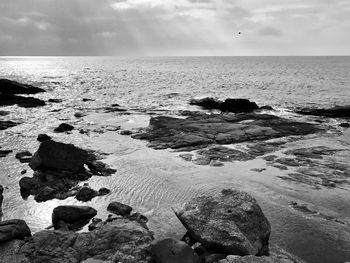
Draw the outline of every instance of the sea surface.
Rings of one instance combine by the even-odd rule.
[[[6,78],[44,88],[47,92],[34,96],[47,101],[51,98],[62,99],[63,103],[49,103],[43,107],[26,109],[15,106],[1,107],[0,110],[10,111],[9,115],[0,117],[4,120],[12,120],[23,124],[0,132],[0,145],[3,149],[11,149],[14,153],[0,159],[0,184],[6,187],[4,194],[3,219],[18,218],[25,219],[33,232],[39,231],[51,224],[51,213],[53,208],[62,204],[83,204],[73,198],[37,203],[31,197],[26,200],[21,199],[18,183],[23,169],[27,170],[26,177],[32,174],[31,169],[14,158],[16,152],[27,150],[35,152],[39,145],[36,139],[38,134],[45,133],[60,141],[73,143],[82,147],[96,150],[107,154],[104,161],[117,170],[116,174],[108,178],[93,177],[88,181],[92,188],[106,187],[112,190],[112,194],[96,198],[86,203],[99,211],[98,217],[104,218],[108,215],[106,208],[110,201],[119,201],[133,206],[135,211],[143,213],[150,219],[149,226],[157,237],[181,237],[185,231],[170,208],[201,194],[214,194],[224,188],[233,187],[249,192],[256,198],[272,225],[271,243],[277,244],[311,263],[333,263],[350,261],[350,187],[312,189],[307,186],[284,181],[277,178],[283,171],[267,166],[261,158],[245,162],[226,163],[223,167],[201,166],[186,162],[179,157],[180,153],[168,150],[154,150],[147,147],[147,143],[118,134],[114,128],[131,129],[146,127],[152,115],[175,115],[181,110],[200,110],[188,104],[190,99],[210,96],[222,99],[229,97],[250,99],[260,106],[269,105],[278,110],[273,114],[305,120],[314,120],[314,118],[297,116],[293,113],[294,109],[302,107],[327,107],[350,104],[350,57],[154,57],[132,58],[110,57],[0,57],[0,78]],[[299,141],[291,141],[287,146],[293,148],[322,145],[350,149],[350,130],[340,129],[336,134],[330,133],[320,137],[308,136]],[[341,219],[344,224],[292,211],[289,205],[291,201],[306,203],[318,211]],[[55,134],[51,131],[64,121],[77,127],[71,134]],[[117,112],[107,113],[102,109],[116,103],[128,110],[128,115]],[[337,128],[342,119],[323,119],[328,124]],[[79,119],[74,117],[74,112],[86,112],[86,117]],[[263,173],[252,172],[251,168],[267,168]],[[88,135],[79,133],[79,129],[89,129],[93,131]],[[82,102],[84,97],[95,101]],[[350,158],[350,153],[339,158]]]

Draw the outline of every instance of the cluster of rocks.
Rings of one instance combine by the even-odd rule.
[[[107,167],[107,165],[98,160],[97,156],[92,152],[77,147],[71,144],[66,144],[50,140],[45,140],[40,145],[37,151],[30,160],[29,165],[34,171],[33,177],[23,177],[19,182],[21,193],[24,198],[33,195],[36,201],[41,202],[55,198],[60,199],[64,199],[70,196],[76,196],[77,200],[88,201],[97,196],[109,193],[108,189],[103,188],[98,191],[93,190],[86,186],[78,186],[78,182],[85,181],[94,175],[101,176],[108,176],[116,172],[115,170]]]
[[[17,94],[23,94],[27,95],[30,94],[34,94],[42,92],[45,92],[45,90],[29,85],[20,83],[6,79],[0,79],[0,106],[7,106],[16,104],[21,107],[27,107],[25,108],[44,106],[45,102],[39,99],[31,97],[19,96]]]

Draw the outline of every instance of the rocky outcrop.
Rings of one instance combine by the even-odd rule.
[[[196,105],[200,106],[205,109],[210,109],[208,110],[217,109],[226,112],[238,113],[251,112],[259,109],[258,105],[254,102],[252,102],[247,99],[237,99],[229,98],[224,101],[222,101],[212,98],[207,97],[207,98],[198,99],[193,99],[190,101],[190,105]]]
[[[40,88],[35,87],[31,85],[18,83],[19,82],[9,80],[7,79],[0,79],[0,94],[12,95],[19,94],[34,94],[42,92],[45,92],[45,90]]]
[[[53,130],[55,131],[53,132],[59,133],[71,131],[75,128],[72,125],[64,123],[63,123],[61,124]]]
[[[0,96],[0,106],[6,106],[17,105],[20,107],[28,108],[39,107],[46,105],[45,101],[41,100],[37,98],[28,97],[13,95],[6,95],[6,94]]]
[[[13,220],[9,220],[0,222],[0,243],[3,242],[15,239],[24,239],[25,237],[29,237],[31,236],[31,232],[25,221],[17,219],[11,219]]]
[[[51,231],[47,230],[38,232],[21,247],[18,252],[18,256],[23,257],[31,263],[38,263],[55,262],[64,263],[81,262],[87,259],[102,260],[116,262],[141,263],[151,262],[148,254],[147,249],[154,238],[150,232],[135,221],[131,221],[127,219],[117,219],[100,225],[99,227],[92,231],[87,233],[80,233],[61,231]]]
[[[176,240],[172,238],[165,238],[167,239],[157,240],[152,243],[150,251],[153,259],[155,263],[201,263],[202,261],[194,252],[185,242]]]
[[[123,216],[130,215],[131,211],[132,211],[132,207],[128,206],[128,205],[117,202],[113,202],[109,204],[107,208],[108,211],[113,213],[117,215]]]
[[[200,242],[206,249],[219,254],[234,255],[264,255],[268,253],[268,242],[271,229],[269,223],[255,199],[246,193],[235,190],[226,189],[216,196],[203,196],[195,198],[187,203],[180,209],[174,210],[177,216],[187,230],[189,234],[196,242]]]
[[[54,209],[52,215],[52,223],[56,231],[57,229],[64,230],[77,230],[81,228],[88,223],[89,223],[90,219],[97,215],[97,211],[93,208],[88,206],[77,206],[68,205],[64,206],[59,206]]]
[[[34,195],[34,199],[39,202],[45,201],[55,198],[60,199],[64,199],[70,196],[76,196],[83,187],[76,185],[81,181],[85,181],[94,175],[101,176],[109,176],[116,171],[107,167],[107,165],[97,160],[97,156],[93,153],[79,148],[71,144],[67,144],[56,142],[52,140],[48,140],[41,143],[38,150],[33,156],[29,164],[34,171],[33,177],[23,177],[19,182],[22,196],[25,198],[30,195]],[[102,195],[100,192],[98,195]]]
[[[306,115],[321,116],[335,118],[350,118],[350,105],[345,105],[347,106],[338,106],[331,108],[326,109],[318,108],[304,108],[296,111],[296,113],[304,115]]]

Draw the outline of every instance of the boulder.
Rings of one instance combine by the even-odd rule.
[[[68,205],[64,206],[59,206],[54,209],[52,215],[52,223],[55,229],[65,228],[66,226],[70,230],[76,230],[82,227],[88,223],[90,219],[97,215],[97,211],[93,208],[88,206],[71,206]]]
[[[157,240],[152,242],[150,250],[153,259],[155,263],[201,263],[200,259],[195,253],[185,242],[176,240],[172,238],[165,238],[167,239]]]
[[[196,105],[202,107],[202,108],[210,110],[215,109],[220,109],[223,102],[217,99],[209,97],[205,97],[207,98],[197,99],[191,99],[190,101],[190,105]]]
[[[25,237],[29,237],[31,236],[31,232],[25,221],[17,219],[11,219],[13,220],[9,220],[0,222],[0,243],[6,241],[8,241],[14,239],[24,239]]]
[[[304,108],[296,111],[296,113],[304,115],[306,115],[321,116],[335,118],[350,118],[350,105],[345,105],[347,106],[336,106],[332,108]]]
[[[99,195],[99,192],[95,191],[97,190],[92,189],[89,187],[82,187],[79,191],[75,197],[78,200],[83,202],[87,202],[91,200],[95,197]]]
[[[259,109],[258,105],[254,102],[252,102],[247,99],[242,99],[238,98],[238,99],[229,98],[224,101],[222,101],[212,98],[206,97],[208,98],[196,99],[192,99],[190,102],[191,105],[196,105],[200,106],[205,109],[210,109],[208,110],[217,109],[226,112],[238,113],[247,112],[251,112]]]
[[[108,211],[117,215],[124,216],[130,215],[131,211],[132,211],[132,207],[129,206],[125,204],[123,204],[119,202],[112,202],[108,205],[107,209]]]
[[[226,189],[216,196],[203,196],[195,198],[187,203],[181,210],[174,210],[177,216],[189,233],[196,241],[201,243],[205,248],[218,254],[251,255],[263,255],[268,253],[268,242],[271,229],[270,224],[255,199],[248,194],[237,190]]]
[[[37,141],[42,142],[47,141],[53,139],[51,137],[45,134],[39,134],[37,138]]]
[[[39,88],[26,84],[22,84],[15,81],[13,81],[6,79],[0,79],[0,94],[14,95],[15,94],[34,94],[42,92],[46,92],[44,91],[46,90]]]
[[[64,123],[63,123],[61,124],[53,130],[55,131],[53,132],[59,133],[71,131],[75,128],[72,125]]]
[[[33,170],[37,170],[40,168],[50,168],[66,170],[77,171],[82,170],[84,164],[88,158],[88,152],[82,149],[78,148],[71,144],[66,144],[49,140],[41,143],[37,152],[35,153],[30,162],[29,165]]]

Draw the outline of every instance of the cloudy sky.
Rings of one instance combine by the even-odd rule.
[[[344,0],[0,0],[0,55],[123,55],[127,56],[154,55],[350,55],[350,0]]]

